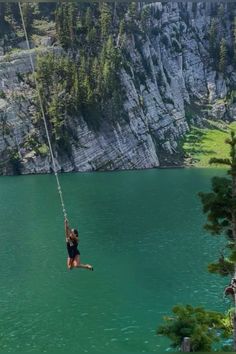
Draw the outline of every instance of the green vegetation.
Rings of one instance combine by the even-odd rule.
[[[0,97],[1,99],[5,99],[6,97],[6,95],[4,91],[0,90]]]
[[[196,352],[200,351],[207,352],[212,350],[214,344],[229,336],[232,328],[228,319],[228,315],[224,315],[220,313],[206,310],[200,307],[195,308],[189,305],[183,306],[184,305],[179,305],[172,308],[173,315],[164,318],[165,324],[158,328],[157,334],[167,336],[171,341],[171,347],[178,350],[181,346],[184,338],[188,336],[191,340],[191,351]]]
[[[236,61],[235,62],[236,54],[236,19],[234,15],[235,5],[230,6],[229,4],[228,7],[230,7],[226,10],[223,4],[218,4],[212,12],[212,15],[208,34],[209,44],[209,53],[212,59],[212,65],[217,72],[218,70],[224,74],[227,66],[229,63],[235,67]],[[230,22],[231,34],[233,40],[232,47],[230,41],[228,40],[227,35],[226,27],[227,21],[227,17]]]
[[[49,149],[47,144],[39,142],[39,137],[35,131],[31,131],[26,138],[23,144],[22,143],[22,147],[28,151],[31,151],[38,155],[42,156],[43,157],[48,155],[49,153]]]
[[[201,128],[193,127],[190,132],[186,136],[182,146],[185,156],[187,162],[194,166],[199,167],[213,167],[209,163],[210,158],[217,156],[221,158],[227,157],[229,153],[229,146],[224,143],[229,134],[230,130],[236,131],[236,123],[232,123],[228,125],[222,122],[223,123],[210,121],[211,128]],[[216,165],[217,167],[221,167],[220,165]]]
[[[100,51],[95,57],[82,54],[76,62],[66,55],[58,57],[52,54],[48,54],[38,59],[37,64],[37,79],[39,83],[40,90],[51,131],[54,141],[60,141],[63,134],[65,139],[67,117],[82,114],[87,122],[94,128],[98,127],[99,121],[99,117],[106,115],[111,121],[120,118],[122,94],[119,84],[119,78],[117,73],[119,62],[119,54],[115,47],[111,36],[110,35],[102,46]]]
[[[64,48],[74,47],[75,43],[76,21],[76,5],[72,2],[68,3],[67,5],[67,3],[59,5],[56,10],[56,17],[55,19],[56,23],[56,27],[58,38]]]
[[[68,117],[78,117],[82,115],[92,129],[99,129],[100,121],[104,117],[112,122],[120,119],[122,107],[123,95],[118,72],[121,64],[121,52],[115,45],[113,37],[113,18],[110,5],[104,3],[99,6],[79,5],[75,3],[58,4],[56,11],[56,26],[57,36],[66,53],[62,55],[47,54],[37,60],[37,76],[51,136],[53,141],[60,148],[70,153],[69,137],[73,136],[70,126]],[[40,125],[40,114],[36,122]],[[100,21],[95,21],[97,16]]]
[[[24,18],[25,23],[29,38],[33,38],[35,43],[37,44],[37,36],[39,37],[43,35],[55,34],[55,19],[54,11],[55,13],[56,4],[47,3],[39,3],[41,4],[22,2],[21,5],[22,11]],[[10,48],[14,48],[20,41],[24,40],[24,35],[22,26],[20,13],[18,3],[5,3],[0,5],[0,38],[6,34],[9,38]],[[53,23],[53,31],[51,31],[52,27],[52,21]],[[49,27],[50,27],[50,31],[47,31]],[[14,32],[14,38],[12,35]]]
[[[47,156],[49,152],[49,149],[47,145],[45,144],[44,144],[38,147],[38,153],[42,156]]]
[[[232,90],[229,95],[228,100],[228,104],[232,104],[236,103],[236,90]]]

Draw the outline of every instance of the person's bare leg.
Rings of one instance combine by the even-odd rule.
[[[71,270],[73,267],[73,259],[72,259],[68,257],[67,260],[67,268]]]
[[[86,269],[93,270],[93,267],[89,264],[84,264],[80,263],[80,257],[81,256],[77,255],[73,262],[73,266],[78,268],[82,268]]]

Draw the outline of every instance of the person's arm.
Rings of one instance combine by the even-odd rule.
[[[68,221],[69,220],[65,219],[65,234],[66,238],[69,238],[70,236],[70,232],[71,234],[69,226]]]

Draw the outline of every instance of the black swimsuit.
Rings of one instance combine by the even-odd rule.
[[[67,240],[66,245],[67,243],[67,249],[69,257],[69,258],[74,259],[78,255],[80,255],[80,253],[77,247],[78,246],[78,242],[75,240]]]

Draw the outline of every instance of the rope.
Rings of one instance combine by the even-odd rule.
[[[34,64],[30,50],[30,46],[28,36],[25,25],[22,9],[20,2],[18,2],[23,28],[27,46],[27,48],[29,51],[29,56],[33,74],[35,84],[40,106],[41,113],[43,120],[45,128],[48,144],[49,149],[53,166],[53,169],[56,180],[57,186],[58,191],[62,208],[63,214],[64,214],[64,218],[67,219],[67,215],[64,202],[61,185],[60,184],[58,175],[54,156],[51,143],[49,134],[43,106],[42,99],[39,88],[38,83],[36,79],[36,73]]]

